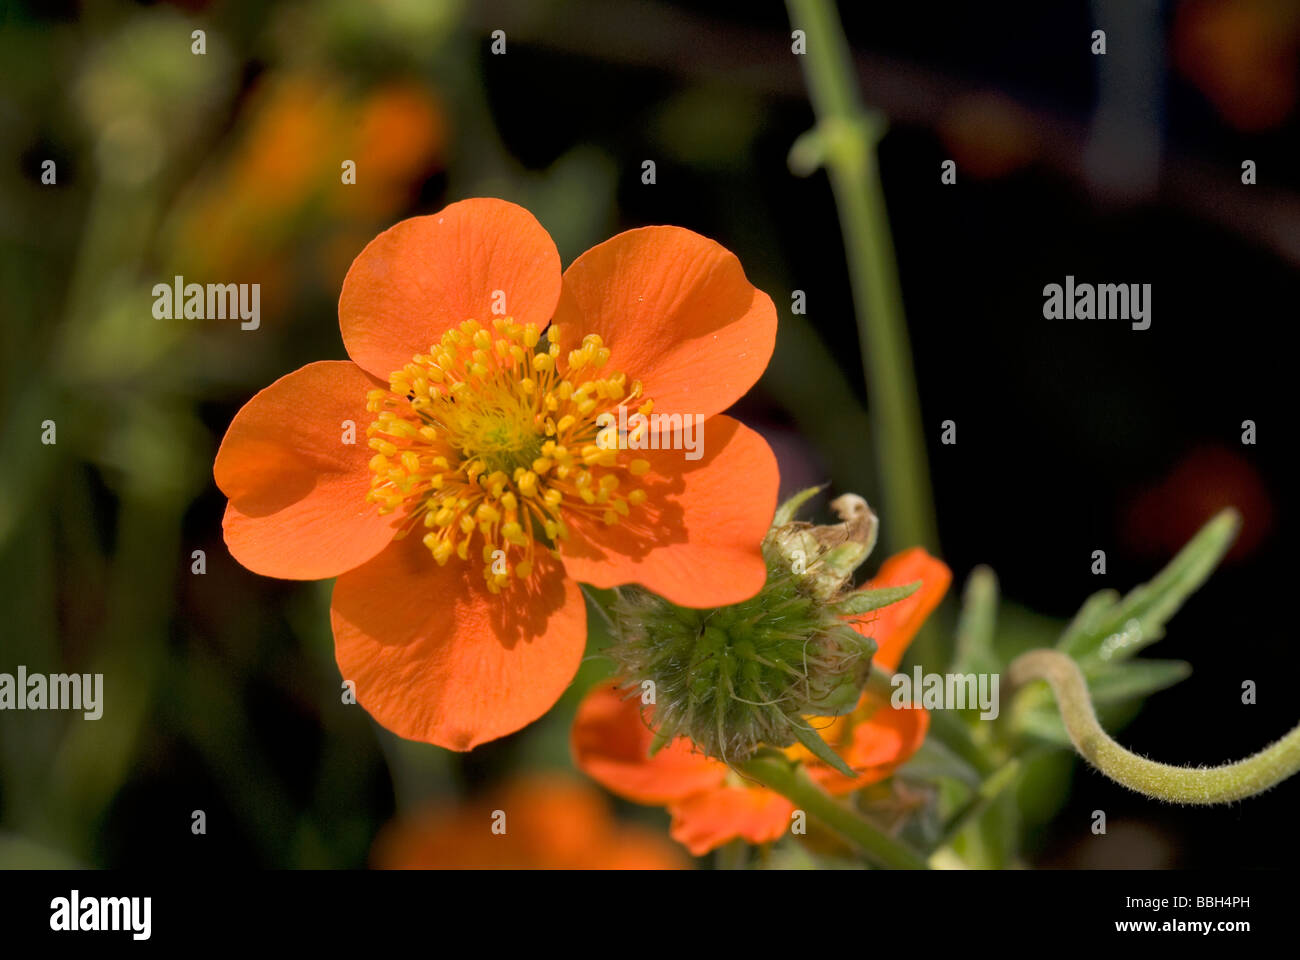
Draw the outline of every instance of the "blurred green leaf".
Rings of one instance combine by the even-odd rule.
[[[994,572],[986,565],[974,569],[968,578],[963,594],[962,607],[956,633],[953,672],[960,673],[993,674],[1001,672],[1002,665],[993,645],[999,599],[998,583]]]

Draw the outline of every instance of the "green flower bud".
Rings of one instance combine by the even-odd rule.
[[[762,547],[768,570],[767,583],[757,595],[736,605],[711,609],[684,609],[638,587],[620,590],[612,611],[614,642],[607,650],[626,684],[644,689],[646,680],[653,682],[657,744],[687,735],[707,755],[732,763],[745,760],[762,745],[783,748],[800,741],[828,763],[844,765],[819,738],[807,717],[830,717],[850,712],[860,699],[877,645],[845,622],[840,603],[845,602],[855,568],[866,558],[876,539],[877,520],[860,496],[846,495],[831,504],[843,522],[821,527],[793,520],[794,511],[816,491],[802,493],[781,507]],[[875,607],[908,595],[914,586],[877,597]]]
[[[845,494],[829,504],[843,522],[835,525],[819,526],[790,519],[780,522],[785,517],[792,517],[793,510],[778,510],[778,524],[768,534],[768,547],[777,560],[784,560],[792,574],[802,578],[804,590],[822,599],[834,598],[851,584],[854,572],[868,557],[877,540],[878,520],[864,499],[854,494]],[[816,489],[796,495],[790,502],[796,506],[813,493]]]

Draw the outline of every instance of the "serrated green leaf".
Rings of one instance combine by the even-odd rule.
[[[899,601],[911,595],[922,586],[922,581],[916,581],[906,585],[869,590],[856,590],[833,606],[834,612],[846,617],[867,613]]]

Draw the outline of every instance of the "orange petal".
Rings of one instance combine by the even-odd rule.
[[[654,738],[637,694],[630,697],[611,684],[601,684],[590,691],[580,704],[571,733],[571,743],[575,764],[584,772],[612,792],[639,803],[656,805],[665,804],[720,785],[727,777],[726,765],[694,751],[688,739],[680,738],[662,748],[652,757],[648,754]]]
[[[488,794],[463,801],[455,807],[435,807],[387,825],[376,840],[371,853],[372,866],[383,869],[679,869],[688,866],[684,854],[663,835],[613,820],[607,800],[592,785],[550,772],[521,775]],[[502,823],[506,831],[494,832],[493,825]]]
[[[850,717],[843,743],[836,743],[836,750],[859,775],[851,779],[820,763],[809,764],[809,774],[832,794],[841,795],[887,778],[913,755],[923,742],[929,727],[929,714],[922,708],[894,708],[891,704],[866,695]]]
[[[740,602],[756,594],[766,580],[766,569],[759,547],[774,514],[779,477],[775,456],[761,436],[728,416],[714,416],[704,422],[700,460],[686,460],[684,449],[627,451],[624,456],[648,460],[651,472],[633,481],[646,491],[648,499],[617,524],[608,526],[598,517],[567,516],[572,536],[560,546],[566,569],[577,580],[602,588],[635,582],[682,606],[711,607]]]
[[[755,383],[767,365],[774,348],[777,319],[772,299],[749,283],[737,258],[719,244],[686,229],[657,225],[621,233],[583,253],[567,270],[554,322],[563,325],[566,346],[586,333],[599,334],[612,354],[607,366],[643,383],[657,411],[712,415],[729,407]]]
[[[215,458],[214,475],[217,485],[230,500],[223,523],[226,544],[234,558],[254,573],[288,579],[322,579],[336,576],[373,558],[392,540],[397,519],[379,515],[374,505],[366,502],[370,476],[367,464],[373,453],[366,444],[365,429],[374,417],[365,411],[366,393],[379,385],[354,364],[346,361],[315,362],[283,377],[253,396],[232,420]],[[356,443],[345,444],[346,421],[352,421]]]
[[[761,787],[727,786],[696,794],[670,806],[673,820],[670,832],[673,838],[684,845],[694,856],[701,856],[739,837],[755,845],[778,840],[790,827],[794,805],[779,794]]]
[[[586,641],[586,611],[580,590],[548,553],[537,553],[533,578],[517,582],[497,596],[488,592],[478,565],[454,560],[440,568],[415,536],[397,541],[369,563],[340,577],[334,589],[331,614],[337,658],[343,679],[355,682],[357,699],[383,726],[406,738],[463,751],[515,731],[538,718],[556,702],[577,671]]]
[[[875,577],[863,585],[863,589],[874,589],[922,581],[922,586],[908,598],[883,608],[852,624],[861,634],[874,638],[879,646],[873,662],[888,670],[895,670],[920,626],[941,601],[951,582],[951,571],[943,562],[929,555],[924,549],[917,547],[906,550],[887,559]]]
[[[553,312],[561,289],[559,254],[550,236],[526,209],[500,199],[480,198],[453,203],[437,214],[403,220],[371,241],[353,263],[345,279],[339,303],[340,326],[347,351],[357,364],[383,380],[429,348],[448,329],[472,317],[487,325],[502,309],[518,323],[533,323],[544,329]]]

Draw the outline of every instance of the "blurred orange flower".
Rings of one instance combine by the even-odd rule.
[[[1254,132],[1280,126],[1292,112],[1296,104],[1300,55],[1300,7],[1292,0],[1189,0],[1177,6],[1172,39],[1174,58],[1180,72],[1191,80],[1230,124],[1243,131]]]
[[[231,555],[253,572],[289,579],[336,578],[331,615],[338,663],[360,702],[380,723],[403,736],[462,751],[517,730],[550,709],[575,674],[586,642],[586,609],[577,581],[601,587],[637,582],[683,607],[735,603],[759,591],[767,574],[760,547],[774,511],[778,482],[776,460],[760,435],[722,414],[759,377],[774,349],[776,315],[772,300],[749,284],[737,259],[719,245],[685,229],[663,226],[629,230],[584,253],[561,275],[555,243],[526,209],[497,199],[475,199],[453,204],[437,214],[403,221],[374,239],[356,259],[344,283],[339,309],[343,340],[352,360],[316,362],[289,374],[254,396],[232,421],[213,466],[217,484],[230,499],[222,528]],[[641,448],[643,422],[613,444],[607,421],[629,417],[628,405],[669,425],[653,450]]]
[[[1147,556],[1166,557],[1175,553],[1215,515],[1228,506],[1234,508],[1242,515],[1241,529],[1224,559],[1228,562],[1236,562],[1251,554],[1272,531],[1275,511],[1273,500],[1256,466],[1242,454],[1221,446],[1203,446],[1193,450],[1175,464],[1168,474],[1135,495],[1125,510],[1122,530],[1131,547]]]
[[[533,774],[513,779],[490,795],[454,806],[430,809],[408,820],[396,820],[383,829],[372,847],[371,864],[377,869],[538,869],[639,870],[687,869],[690,865],[677,847],[656,831],[615,821],[602,794],[582,782],[557,774]]]
[[[352,92],[335,80],[305,72],[270,74],[249,95],[242,126],[231,148],[183,199],[177,217],[175,243],[179,266],[186,272],[238,277],[263,284],[264,308],[268,315],[283,307],[289,295],[281,278],[302,254],[302,244],[320,242],[327,260],[343,242],[352,252],[372,234],[375,225],[403,210],[412,199],[414,187],[442,165],[447,135],[443,108],[432,92],[410,80],[388,80],[362,92]],[[345,160],[355,164],[355,182],[343,183]]]
[[[688,739],[681,737],[649,756],[654,732],[637,699],[628,697],[614,685],[604,684],[592,690],[580,705],[570,739],[577,767],[616,794],[640,803],[666,806],[673,816],[671,835],[698,857],[737,838],[756,844],[775,841],[789,829],[793,804],[772,790],[746,783],[724,763],[696,752]],[[824,738],[858,774],[850,779],[821,762],[800,745],[788,748],[786,753],[805,762],[809,775],[833,795],[842,795],[887,778],[919,748],[928,730],[929,716],[923,708],[895,708],[866,692],[854,711],[838,718],[811,719]],[[873,662],[888,670],[895,669],[920,626],[941,600],[952,579],[948,567],[917,547],[888,559],[866,589],[922,582],[922,587],[910,597],[853,624],[879,645]]]

